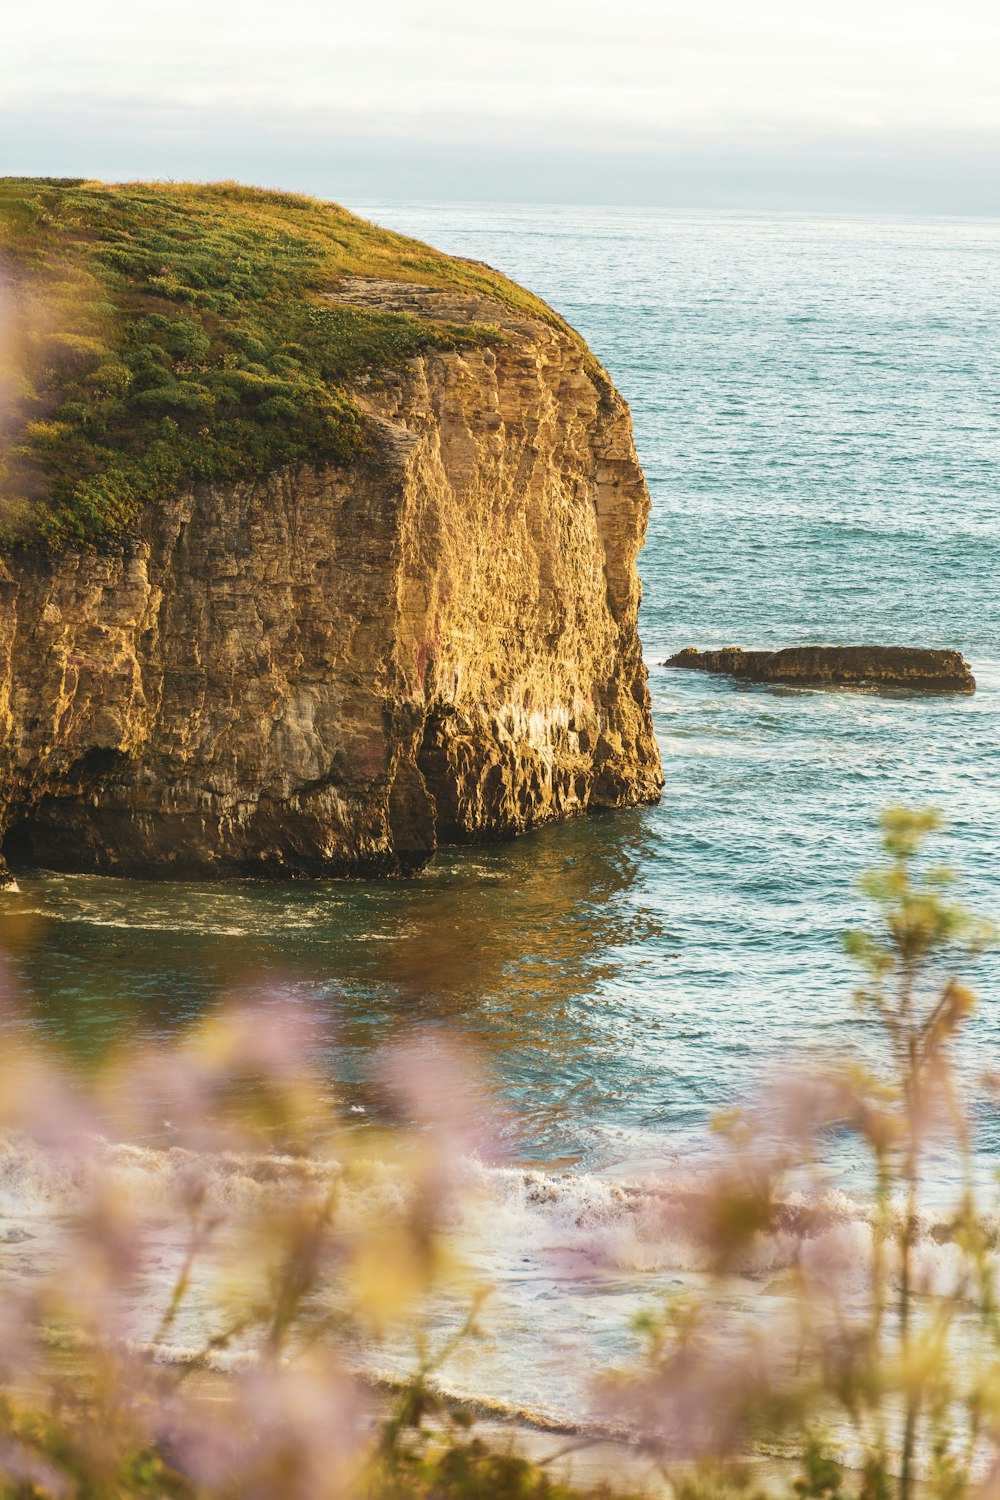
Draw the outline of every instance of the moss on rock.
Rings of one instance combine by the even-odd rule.
[[[304,460],[347,464],[366,449],[366,427],[351,392],[357,376],[401,366],[421,349],[484,345],[502,337],[493,325],[448,323],[407,313],[336,304],[337,285],[347,276],[369,276],[489,297],[514,311],[567,328],[547,305],[487,266],[451,257],[366,222],[333,203],[236,185],[110,184],[77,180],[4,178],[0,187],[0,541],[5,548],[38,543],[52,550],[117,540],[134,530],[145,507],[197,480],[248,478]]]

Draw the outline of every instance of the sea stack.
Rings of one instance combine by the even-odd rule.
[[[640,587],[636,567],[650,505],[626,405],[579,337],[540,301],[494,272],[376,229],[333,205],[250,189],[0,182],[0,265],[7,317],[0,431],[8,448],[0,586],[0,846],[11,864],[147,876],[369,876],[417,870],[443,841],[500,838],[572,814],[655,801],[663,784],[637,627]]]
[[[664,666],[727,675],[744,682],[815,688],[843,687],[927,693],[974,693],[976,685],[969,665],[958,651],[894,646],[803,646],[770,651],[745,651],[737,646],[702,652],[690,647],[667,659]]]

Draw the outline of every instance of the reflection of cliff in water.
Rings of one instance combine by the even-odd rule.
[[[7,897],[0,939],[16,959],[38,1027],[84,1055],[120,1041],[127,1034],[162,1034],[184,1024],[226,996],[251,986],[265,997],[280,985],[318,1008],[331,1075],[351,1103],[373,1106],[365,1080],[372,1049],[419,1027],[442,1026],[465,1037],[478,1051],[546,1159],[558,1147],[559,1119],[584,1115],[607,1106],[631,1026],[612,993],[632,946],[651,936],[654,919],[636,898],[648,841],[643,812],[581,819],[499,846],[445,851],[427,873],[411,882],[376,885],[155,884],[61,875],[27,880],[21,895]]]

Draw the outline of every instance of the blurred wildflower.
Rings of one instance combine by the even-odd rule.
[[[336,1336],[353,1325],[381,1331],[411,1312],[452,1267],[437,1241],[462,1183],[461,1155],[487,1139],[468,1087],[474,1071],[465,1056],[430,1041],[387,1058],[382,1081],[396,1093],[405,1125],[376,1139],[397,1182],[396,1193],[363,1192],[366,1163],[356,1137],[342,1131],[327,1088],[310,1060],[317,1019],[278,997],[254,996],[225,1010],[175,1044],[124,1053],[87,1084],[65,1072],[18,1022],[12,1001],[7,1008],[0,1097],[1,1146],[14,1172],[30,1173],[40,1211],[29,1274],[5,1279],[0,1299],[0,1473],[18,1495],[164,1493],[288,1500],[339,1500],[356,1492],[373,1449],[374,1421]],[[220,1395],[197,1376],[223,1357],[238,1359]],[[420,1343],[415,1383],[425,1391],[431,1362]],[[407,1392],[397,1438],[411,1426],[416,1407]],[[151,1292],[169,1278],[158,1315],[151,1315]],[[182,1329],[194,1346],[170,1344]]]
[[[396,1500],[430,1496],[553,1497],[560,1493],[539,1469],[471,1442],[433,1383],[442,1360],[476,1331],[485,1292],[458,1263],[448,1235],[470,1183],[469,1160],[491,1160],[493,1103],[470,1055],[434,1032],[416,1033],[381,1057],[377,1082],[398,1126],[346,1132],[312,1057],[321,1021],[280,995],[249,994],[170,1046],[129,1049],[88,1080],[65,1071],[18,1020],[16,982],[0,969],[0,1161],[36,1205],[25,1257],[0,1285],[0,1496],[131,1500],[143,1494],[194,1500]],[[802,1457],[794,1492],[834,1500],[910,1500],[921,1477],[939,1500],[1000,1496],[1000,1316],[993,1231],[973,1191],[969,1112],[951,1055],[973,1000],[951,963],[978,950],[990,934],[946,897],[951,877],[918,861],[934,817],[895,810],[884,818],[885,866],[864,881],[880,923],[848,941],[867,974],[857,998],[883,1044],[881,1059],[785,1069],[756,1106],[717,1121],[708,1167],[655,1198],[658,1234],[691,1245],[712,1279],[703,1299],[676,1299],[636,1324],[646,1346],[643,1364],[602,1383],[600,1406],[662,1458],[680,1500],[739,1487],[739,1460],[757,1443],[783,1442]],[[360,1342],[405,1330],[414,1336],[415,1368],[389,1415],[375,1409],[350,1364]],[[871,1196],[864,1212],[847,1203],[829,1166],[831,1144],[849,1131],[871,1161]],[[931,1238],[922,1194],[936,1154],[947,1150],[962,1166],[955,1201]],[[468,1301],[466,1322],[433,1347],[420,1317],[444,1284]],[[731,1289],[742,1274],[769,1275],[764,1317],[734,1318]],[[945,1271],[931,1276],[924,1249],[946,1244]],[[430,1418],[447,1436],[427,1437]]]
[[[803,1455],[799,1494],[854,1493],[872,1500],[896,1487],[902,1500],[910,1500],[919,1474],[946,1500],[967,1491],[979,1474],[1000,1474],[1000,1333],[993,1235],[976,1201],[972,1180],[969,1108],[954,1070],[951,1046],[972,1008],[973,996],[950,969],[954,961],[977,953],[993,933],[946,896],[954,880],[946,869],[918,865],[925,838],[939,826],[937,814],[896,808],[882,816],[884,864],[861,881],[878,912],[878,926],[847,936],[846,947],[867,972],[856,999],[883,1039],[883,1062],[876,1070],[853,1059],[789,1071],[769,1087],[759,1107],[718,1121],[712,1163],[684,1193],[665,1196],[664,1224],[699,1245],[704,1263],[721,1281],[700,1308],[686,1304],[648,1322],[645,1370],[604,1382],[602,1407],[626,1418],[667,1461],[710,1466],[723,1489],[734,1477],[727,1465],[754,1440],[787,1438]],[[958,1196],[944,1232],[955,1252],[942,1285],[917,1254],[926,1225],[921,1202],[931,1148],[952,1151],[960,1166]],[[763,1318],[743,1320],[724,1313],[732,1276],[766,1262],[768,1249],[781,1244],[787,1271]],[[826,1166],[833,1140],[851,1132],[868,1152],[873,1192],[865,1214],[836,1206],[835,1182]],[[837,1425],[851,1471],[832,1459],[821,1433]]]

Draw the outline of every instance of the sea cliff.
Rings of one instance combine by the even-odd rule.
[[[316,280],[308,295],[318,318],[328,306],[351,330],[380,318],[408,331],[401,356],[357,360],[335,387],[339,410],[349,410],[352,439],[245,463],[228,462],[229,474],[174,468],[155,492],[123,507],[123,524],[106,524],[107,506],[88,536],[63,468],[21,444],[21,471],[34,473],[30,522],[22,502],[0,577],[0,846],[8,863],[145,876],[402,874],[422,866],[440,841],[503,837],[572,814],[656,800],[662,781],[637,627],[640,590],[636,566],[649,506],[626,407],[577,336],[534,299],[441,268],[470,265],[435,256],[432,275],[394,263],[391,276],[344,272]],[[207,398],[190,431],[208,444],[214,417]],[[184,453],[184,407],[173,397],[178,448]],[[129,463],[141,464],[143,429],[129,437]],[[160,415],[156,439],[169,452],[171,430]],[[15,445],[16,408],[8,405],[8,444]],[[171,376],[180,390],[188,368],[177,359]]]

